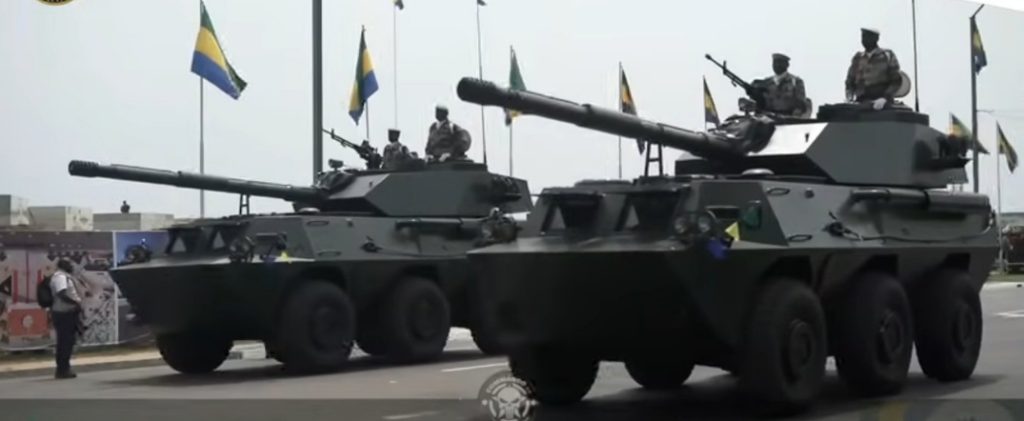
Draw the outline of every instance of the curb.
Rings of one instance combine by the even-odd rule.
[[[72,365],[72,369],[77,373],[83,373],[121,369],[140,368],[158,366],[165,364],[162,358],[158,357],[153,358],[128,361],[117,361],[101,363]],[[21,370],[0,371],[0,379],[6,379],[41,376],[52,376],[54,373],[54,367],[46,367],[42,368],[37,368]],[[233,351],[228,354],[227,360],[234,360],[243,359],[243,352]]]

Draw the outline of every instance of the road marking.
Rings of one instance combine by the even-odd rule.
[[[400,420],[416,418],[424,416],[433,415],[439,413],[436,411],[423,411],[423,412],[404,414],[384,416],[383,419],[388,420]]]
[[[983,287],[983,290],[999,290],[1004,289],[1021,288],[1023,283],[1018,282],[986,282]]]
[[[1016,310],[1005,312],[996,313],[998,316],[1006,318],[1024,318],[1024,309],[1020,310]]]
[[[493,368],[498,367],[507,366],[507,363],[504,362],[500,363],[496,363],[480,365],[473,366],[455,367],[456,368],[443,369],[440,371],[446,373],[464,371],[478,369],[489,368]]]

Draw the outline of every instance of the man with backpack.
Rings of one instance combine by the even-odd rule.
[[[47,282],[41,283],[37,296],[40,306],[50,308],[51,317],[57,337],[56,344],[56,369],[55,378],[60,379],[68,379],[77,377],[70,367],[70,360],[76,340],[81,308],[81,299],[77,292],[77,288],[72,276],[74,268],[70,261],[62,257],[57,263],[57,269]]]

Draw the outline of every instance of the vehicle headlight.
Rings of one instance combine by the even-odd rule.
[[[699,237],[706,237],[714,234],[718,220],[711,213],[703,212],[699,213],[688,213],[680,215],[674,219],[672,228],[676,236],[685,241],[689,241]]]

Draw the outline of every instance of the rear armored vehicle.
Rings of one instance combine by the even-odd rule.
[[[965,182],[966,141],[948,136],[928,126],[928,117],[903,106],[874,110],[857,103],[823,105],[815,118],[784,118],[758,111],[747,98],[740,100],[750,112],[728,118],[720,127],[704,132],[690,131],[619,112],[468,78],[458,84],[459,97],[469,102],[500,107],[685,151],[675,163],[675,174],[644,177],[631,181],[580,181],[571,187],[544,188],[527,221],[498,243],[469,252],[470,261],[481,276],[487,318],[496,325],[514,374],[526,381],[541,404],[568,404],[584,398],[594,382],[600,361],[622,361],[635,382],[650,389],[678,388],[698,365],[722,368],[738,377],[739,388],[755,408],[778,414],[806,409],[817,398],[829,355],[835,358],[840,377],[857,394],[873,396],[895,394],[903,389],[914,347],[925,376],[944,382],[968,379],[974,371],[983,336],[979,291],[999,250],[994,215],[987,196],[946,190],[949,184]]]
[[[354,344],[369,354],[403,364],[437,359],[446,345],[451,325],[469,328],[478,347],[486,353],[501,353],[482,321],[476,285],[464,252],[487,243],[493,234],[505,230],[512,222],[502,215],[528,212],[532,207],[527,182],[489,172],[484,165],[465,160],[429,163],[414,158],[397,170],[351,170],[332,160],[332,170],[321,174],[314,186],[295,186],[128,166],[71,161],[68,171],[74,176],[108,178],[240,194],[240,215],[201,220],[169,228],[170,239],[166,253],[135,253],[131,264],[111,270],[111,276],[126,296],[137,318],[152,330],[165,362],[181,373],[212,372],[225,360],[234,340],[262,340],[270,355],[296,371],[321,371],[339,368],[347,362]],[[250,215],[247,210],[248,196],[279,198],[293,203],[294,213]],[[365,144],[357,149],[371,167],[377,167],[380,158]]]

